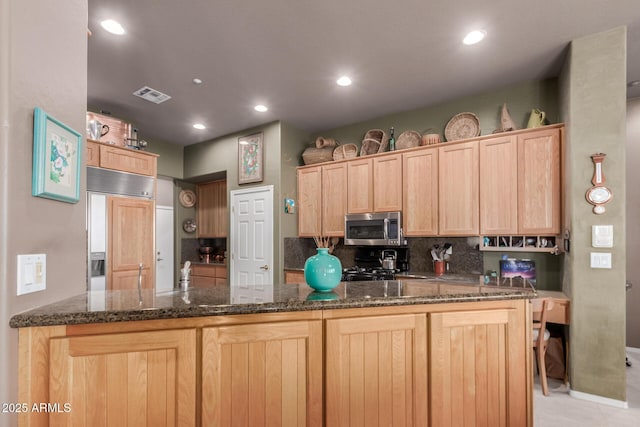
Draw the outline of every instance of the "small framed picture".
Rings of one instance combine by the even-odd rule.
[[[238,143],[238,183],[243,184],[263,181],[263,133],[257,133],[255,134],[239,138]]]
[[[82,139],[81,134],[52,117],[37,106],[34,110],[33,169],[32,176],[32,195],[70,203],[78,203],[80,196],[80,175],[81,171]]]

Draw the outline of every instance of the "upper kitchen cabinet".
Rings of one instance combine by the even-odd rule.
[[[556,235],[560,233],[561,181],[561,154],[560,129],[555,127],[492,138],[480,141],[480,213],[481,235]]]
[[[558,235],[561,231],[561,129],[557,128],[543,129],[518,135],[518,219],[519,233],[538,235],[551,234]]]
[[[298,233],[300,237],[327,236],[344,236],[344,216],[347,211],[347,163],[336,163],[327,165],[298,169]]]
[[[398,211],[402,210],[402,157],[399,153],[348,161],[348,213],[364,213]]]
[[[369,158],[361,158],[347,162],[347,173],[348,202],[347,209],[348,213],[368,213],[373,212],[374,205],[373,196],[373,159]]]
[[[87,166],[91,166],[131,173],[156,177],[157,172],[157,154],[117,146],[90,140],[87,140]]]
[[[402,154],[403,162],[403,228],[405,236],[435,236],[438,232],[438,149],[416,150]]]
[[[223,238],[227,237],[228,220],[227,203],[227,190],[226,179],[197,185],[197,201],[196,215],[198,227],[197,232],[198,238]]]
[[[373,212],[389,212],[402,210],[402,154],[397,154],[381,156],[373,158],[373,195],[374,207]]]
[[[311,237],[320,235],[322,227],[322,215],[321,211],[322,195],[322,166],[298,169],[297,174],[298,204],[298,235],[302,237]]]
[[[505,135],[494,138],[480,141],[480,226],[481,234],[514,234],[518,232],[517,218],[518,198],[518,184],[517,137]]]
[[[479,235],[479,150],[477,140],[464,143],[442,146],[438,148],[439,182],[438,188],[439,202],[439,234],[445,236],[468,236]]]
[[[344,236],[344,216],[347,211],[347,163],[336,163],[338,164],[327,165],[322,167],[322,236]]]

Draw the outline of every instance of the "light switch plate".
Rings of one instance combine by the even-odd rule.
[[[598,269],[612,269],[612,260],[611,253],[605,253],[591,252],[590,255],[591,260],[590,264],[591,268]]]
[[[27,255],[17,255],[17,295],[22,295],[46,289],[46,254],[31,254]]]
[[[601,248],[613,248],[613,225],[592,225],[592,247]]]

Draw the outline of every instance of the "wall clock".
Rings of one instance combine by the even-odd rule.
[[[612,198],[613,195],[610,189],[604,185],[605,180],[602,163],[607,154],[597,153],[591,156],[594,166],[594,173],[591,181],[593,186],[587,190],[586,195],[587,201],[594,206],[592,211],[596,214],[603,214],[606,210],[604,204],[608,203]]]

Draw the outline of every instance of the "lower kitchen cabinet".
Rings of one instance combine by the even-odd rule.
[[[190,426],[195,425],[196,387],[196,329],[189,329],[53,338],[49,342],[48,401],[68,405],[68,411],[51,412],[49,422],[53,425],[95,426],[99,425],[122,426]],[[38,385],[46,387],[47,382]]]
[[[322,369],[322,324],[320,320],[310,321],[299,321],[204,328],[202,334],[202,425],[207,426],[322,426]]]
[[[465,425],[510,426],[528,426],[527,403],[530,399],[531,385],[528,381],[527,369],[531,369],[530,358],[531,348],[523,343],[528,342],[522,310],[502,309],[437,313],[430,314],[430,377],[431,425],[441,427]]]
[[[302,284],[306,283],[304,276],[304,272],[302,271],[286,271],[285,269],[284,275],[286,284],[298,284],[302,283]]]
[[[328,320],[326,324],[326,366],[325,370],[326,386],[326,426],[368,426],[375,425],[416,426],[425,425],[428,413],[427,342],[426,314],[408,314],[395,316],[381,316]]]
[[[217,316],[63,326],[26,327],[19,330],[19,401],[30,405],[40,402],[59,403],[61,412],[28,412],[19,414],[20,425],[41,426],[55,425],[216,426],[354,426],[358,425],[429,426],[477,425],[531,426],[533,385],[530,334],[531,317],[528,299],[489,301]],[[64,403],[71,405],[66,413]]]
[[[191,278],[192,286],[197,287],[226,286],[227,282],[227,269],[226,265],[204,264],[191,264],[192,273]]]

